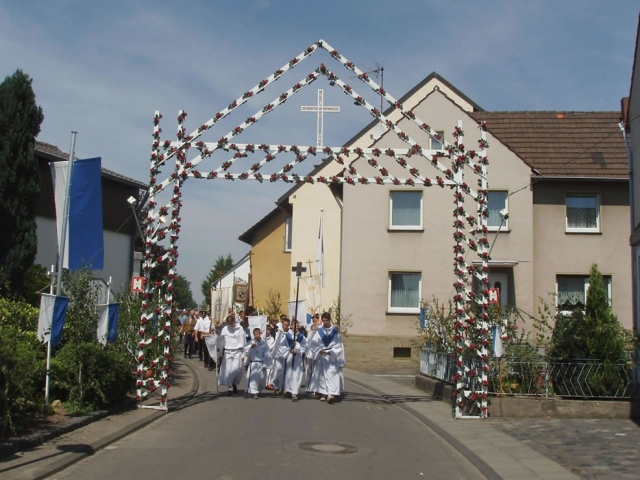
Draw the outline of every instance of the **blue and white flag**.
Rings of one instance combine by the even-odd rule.
[[[67,297],[48,294],[42,294],[41,299],[37,336],[40,341],[44,343],[51,341],[52,347],[56,347],[61,339],[69,302],[69,298]]]
[[[103,346],[107,343],[114,343],[117,337],[118,320],[119,312],[119,303],[110,303],[108,304],[104,304],[98,305],[98,312],[99,314],[97,328],[97,336],[98,340]]]
[[[104,269],[103,213],[102,205],[101,172],[101,157],[88,159],[74,161],[69,194],[69,206],[64,258],[64,267],[75,270],[86,266],[94,271]],[[58,245],[60,246],[63,233],[62,228],[64,214],[65,198],[68,175],[68,162],[50,162],[55,196],[56,215],[58,235]]]

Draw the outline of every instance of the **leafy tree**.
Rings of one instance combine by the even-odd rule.
[[[177,275],[174,279],[173,298],[173,302],[177,309],[194,308],[198,305],[196,303],[193,299],[190,283],[183,275]]]
[[[37,243],[35,217],[40,191],[40,181],[37,160],[34,153],[35,139],[40,131],[40,126],[44,118],[41,108],[36,105],[35,95],[32,89],[32,80],[22,70],[17,70],[13,75],[6,77],[0,87],[0,223],[3,227],[3,233],[0,237],[0,291],[15,295],[22,293],[23,275],[33,263],[37,252]]]
[[[229,254],[225,257],[219,255],[215,264],[201,285],[201,291],[205,299],[205,303],[211,304],[211,285],[219,280],[221,276],[230,271],[234,264],[231,254]]]
[[[282,312],[282,301],[280,292],[276,290],[270,288],[268,294],[266,305],[264,309],[265,314],[270,317],[274,317],[278,318]]]

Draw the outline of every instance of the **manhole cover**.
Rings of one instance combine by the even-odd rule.
[[[356,447],[351,445],[336,443],[310,442],[298,443],[298,447],[304,450],[317,453],[330,454],[351,454],[356,453],[360,450]]]

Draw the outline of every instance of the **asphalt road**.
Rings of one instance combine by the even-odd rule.
[[[179,479],[183,478],[232,479],[310,478],[317,479],[400,479],[426,478],[435,479],[484,478],[473,465],[412,415],[347,380],[345,398],[333,405],[303,397],[296,403],[269,393],[257,400],[243,398],[242,391],[235,397],[217,396],[213,373],[200,374],[201,386],[197,396],[186,406],[100,451],[83,461],[55,475],[55,479]]]

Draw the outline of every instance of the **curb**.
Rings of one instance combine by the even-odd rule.
[[[437,425],[424,415],[409,407],[403,404],[393,402],[393,404],[416,418],[440,437],[461,454],[479,471],[488,479],[500,479],[502,478],[495,470],[453,436]],[[383,392],[360,381],[348,378],[345,378],[346,382],[351,382],[380,396],[385,397],[388,395]]]
[[[45,442],[62,435],[78,429],[88,424],[106,417],[111,414],[135,408],[136,404],[135,399],[128,399],[110,408],[99,411],[71,420],[53,428],[49,431],[41,434],[36,434],[14,442],[0,443],[0,459],[19,451],[34,448],[41,445]],[[86,447],[83,451],[69,453],[67,457],[59,460],[47,467],[45,472],[40,473],[33,477],[34,480],[44,479],[66,468],[101,449],[164,416],[168,412],[157,411],[146,417],[136,421]],[[190,390],[184,395],[177,398],[187,402],[196,394],[199,388],[199,381],[197,373],[193,367],[187,363],[181,363],[189,369],[192,375],[192,384]]]

